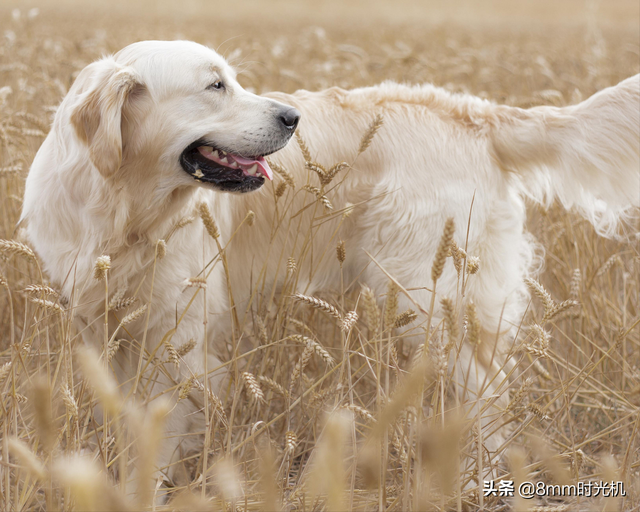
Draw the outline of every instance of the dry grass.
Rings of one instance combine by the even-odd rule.
[[[172,482],[171,508],[183,510],[348,510],[435,510],[484,509],[577,510],[638,510],[640,503],[640,341],[638,292],[640,261],[637,245],[599,239],[586,222],[557,208],[545,213],[532,208],[530,227],[546,250],[546,265],[532,303],[513,348],[517,369],[502,387],[510,389],[511,403],[493,423],[479,433],[477,417],[456,410],[457,397],[445,359],[476,331],[473,307],[460,312],[455,296],[444,302],[445,320],[432,331],[410,311],[397,311],[397,286],[377,297],[369,290],[316,297],[295,296],[296,260],[287,259],[287,287],[240,328],[248,354],[230,352],[233,386],[215,393],[193,378],[176,385],[181,399],[203,400],[210,427],[206,434],[207,453],[184,454],[181,480]],[[83,13],[75,2],[43,3],[39,17],[12,19],[8,5],[0,7],[0,239],[0,271],[0,510],[151,510],[162,485],[142,489],[135,502],[126,496],[122,476],[136,465],[142,474],[151,474],[168,404],[157,401],[143,413],[122,397],[105,367],[119,347],[117,332],[92,347],[105,353],[85,351],[71,321],[73,314],[42,275],[37,261],[15,232],[26,173],[58,103],[81,68],[99,56],[139,39],[185,37],[216,47],[241,69],[241,83],[255,92],[369,85],[386,79],[432,83],[520,106],[572,103],[639,71],[638,3],[621,1],[608,6],[572,1],[523,3],[522,13],[502,2],[488,1],[490,16],[475,3],[465,18],[482,17],[482,24],[454,24],[452,10],[432,1],[434,23],[429,23],[429,13],[406,0],[397,8],[375,1],[369,18],[361,19],[362,1],[345,8],[342,21],[322,7],[314,19],[309,2],[296,2],[289,19],[280,19],[289,7],[279,1],[257,21],[246,21],[255,4],[224,13],[207,4],[186,1],[184,12],[174,12],[169,4],[144,4]],[[525,502],[481,498],[470,483],[490,464],[502,478],[553,483],[624,479],[628,496],[622,500],[542,498]],[[477,458],[484,437],[503,422],[511,429],[500,459]],[[445,235],[441,257],[452,256],[461,278],[482,270],[482,263],[449,246]],[[123,329],[133,316],[145,314],[146,305],[122,296],[104,308],[117,312]],[[191,343],[156,353],[154,365],[173,365],[194,347]],[[297,186],[285,169],[276,169],[275,202]],[[323,189],[306,190],[319,218],[331,210]],[[346,167],[339,163],[330,170],[314,169],[309,155],[307,169],[329,181]],[[352,248],[336,239],[338,267]],[[106,260],[96,267],[96,278],[109,280]],[[362,142],[364,151],[380,121],[376,121]],[[459,332],[456,320],[467,314],[467,331]],[[96,402],[105,415],[103,423],[94,418]],[[436,281],[447,260],[441,260],[432,275]],[[419,347],[406,341],[407,335],[427,342]],[[217,239],[218,229],[210,218],[209,233]],[[337,225],[347,212],[332,213]],[[161,258],[166,244],[161,240],[156,255]],[[459,467],[458,459],[473,461],[467,468]]]

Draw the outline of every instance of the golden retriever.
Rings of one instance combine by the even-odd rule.
[[[325,164],[357,161],[338,186],[327,186],[324,192],[336,211],[352,208],[339,230],[349,249],[343,267],[346,281],[357,280],[382,293],[389,279],[380,266],[411,292],[405,306],[431,304],[431,268],[445,222],[452,217],[461,229],[453,238],[481,261],[481,270],[469,281],[463,300],[475,302],[482,327],[481,375],[465,384],[479,398],[492,396],[493,408],[505,406],[504,367],[505,352],[495,341],[512,339],[530,297],[524,282],[534,267],[534,244],[525,229],[525,197],[548,204],[555,199],[585,215],[603,235],[613,235],[619,220],[639,204],[640,83],[637,75],[574,106],[522,109],[499,105],[472,96],[451,94],[432,85],[408,86],[392,83],[348,91],[334,88],[325,91],[257,96],[241,89],[234,72],[215,51],[190,41],[146,41],[131,45],[84,68],[58,109],[50,132],[36,156],[27,179],[23,213],[27,234],[51,279],[70,301],[75,321],[87,342],[101,344],[104,336],[105,286],[92,277],[97,259],[104,254],[111,258],[108,282],[112,300],[137,295],[149,308],[125,327],[127,335],[139,343],[119,350],[114,366],[122,383],[145,385],[145,396],[161,395],[163,389],[192,375],[200,379],[221,365],[213,354],[250,310],[254,283],[261,279],[266,289],[276,289],[286,278],[286,257],[298,259],[297,292],[340,289],[340,266],[321,255],[332,242],[335,226],[328,222],[313,227],[312,249],[302,256],[295,228],[310,219],[312,207],[293,222],[291,216],[310,202],[309,194],[295,194],[296,207],[279,212],[274,206],[272,187],[262,186],[274,177],[265,156],[270,155],[299,184],[319,185],[296,144],[285,146],[298,126],[313,155]],[[202,431],[202,417],[189,400],[181,400],[171,413],[159,467],[169,468],[185,433]],[[174,374],[157,375],[147,383],[137,346],[153,356],[168,333],[174,347],[196,339],[198,347],[187,354]],[[437,285],[434,319],[442,318],[439,297],[456,297],[459,279],[453,265],[446,265]],[[358,156],[359,140],[378,113],[385,119],[370,147]],[[217,226],[188,221],[200,203],[206,204]],[[466,369],[475,352],[466,344],[456,360]],[[212,263],[230,238],[225,264]],[[256,225],[237,229],[251,209]],[[501,444],[498,434],[485,440],[489,452]],[[193,300],[193,283],[200,287],[203,299]],[[218,372],[207,384],[216,387],[224,373]],[[108,320],[112,332],[119,324],[112,312]]]

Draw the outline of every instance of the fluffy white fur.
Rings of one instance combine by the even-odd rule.
[[[35,158],[27,180],[23,215],[29,237],[51,279],[71,301],[77,324],[87,342],[101,344],[104,308],[104,285],[91,277],[94,263],[101,254],[112,256],[109,289],[150,302],[148,326],[146,317],[126,327],[128,333],[152,353],[192,298],[194,289],[183,286],[185,278],[197,276],[219,251],[199,219],[174,232],[171,228],[201,201],[207,202],[226,242],[250,209],[256,213],[256,225],[239,229],[226,253],[239,322],[284,282],[287,256],[298,260],[298,292],[339,289],[340,273],[332,252],[335,223],[328,222],[314,227],[313,249],[301,255],[300,226],[308,229],[312,207],[295,219],[275,208],[270,183],[253,193],[232,196],[199,184],[177,164],[182,150],[207,133],[234,144],[252,127],[269,127],[265,112],[274,99],[302,111],[300,130],[316,159],[326,165],[355,159],[360,138],[378,112],[385,120],[371,147],[359,157],[341,187],[329,187],[328,196],[336,210],[358,204],[339,230],[347,245],[346,282],[366,283],[382,294],[388,279],[365,253],[369,253],[412,294],[413,300],[429,309],[432,261],[446,218],[455,217],[457,243],[481,258],[481,271],[470,280],[465,299],[476,302],[483,327],[483,372],[490,376],[502,372],[503,354],[495,339],[507,339],[519,323],[529,296],[523,282],[534,264],[534,244],[525,230],[525,195],[547,204],[555,198],[583,213],[602,233],[612,235],[617,221],[639,203],[640,83],[637,75],[577,105],[563,108],[539,107],[525,110],[496,104],[467,95],[454,95],[430,85],[410,87],[393,83],[348,91],[336,89],[259,97],[242,90],[229,67],[216,52],[191,42],[149,42],[133,44],[115,55],[93,63],[82,72],[58,109],[51,131]],[[193,338],[200,343],[174,375],[162,375],[148,393],[152,396],[192,375],[203,375],[204,300],[196,299],[170,339],[176,347]],[[232,326],[226,280],[221,263],[209,275],[206,291],[208,353],[228,340]],[[177,452],[181,433],[203,430],[201,414],[190,414],[196,405],[186,400],[180,402],[168,422],[168,436],[160,465],[165,468]],[[295,205],[286,211],[295,213],[312,198],[298,189],[309,179],[297,144],[290,144],[272,157],[295,177],[299,188],[287,197]],[[124,346],[114,366],[123,382],[136,374],[138,351]],[[459,279],[449,263],[437,285],[437,295],[455,297]],[[502,394],[495,406],[504,405],[504,390],[470,381],[470,391],[483,395]],[[226,97],[204,89],[216,76],[227,83]],[[167,239],[167,256],[153,264],[156,240]],[[260,279],[264,293],[251,299],[251,288]],[[472,352],[465,347],[460,360],[465,369]],[[222,364],[212,356],[206,363],[208,372]]]

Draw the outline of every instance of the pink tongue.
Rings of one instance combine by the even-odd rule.
[[[265,159],[262,156],[255,160],[247,159],[233,154],[223,153],[224,157],[233,159],[243,171],[249,174],[249,170],[253,165],[257,165],[256,174],[261,174],[271,181],[273,178],[273,173]],[[224,164],[220,161],[220,157],[213,157],[212,152],[212,148],[203,146],[199,146],[198,150],[204,157],[222,165],[228,166],[228,160],[225,160]]]
[[[273,173],[268,164],[266,160],[262,157],[260,157],[256,160],[252,160],[248,159],[235,155],[229,155],[245,170],[246,170],[253,165],[258,164],[259,172],[267,178],[267,179],[272,180],[273,178]]]

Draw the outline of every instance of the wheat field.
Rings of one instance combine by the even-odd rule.
[[[177,477],[129,496],[123,478],[134,466],[152,476],[166,408],[141,406],[151,398],[140,392],[136,402],[121,395],[113,378],[83,345],[73,323],[73,311],[42,274],[37,257],[23,242],[18,224],[26,175],[58,104],[81,69],[101,56],[143,39],[191,39],[219,50],[239,71],[239,82],[251,92],[318,90],[332,86],[351,88],[389,80],[436,85],[520,107],[573,104],[640,71],[640,7],[636,1],[461,1],[251,1],[117,2],[102,6],[70,0],[33,3],[5,1],[0,6],[0,484],[0,510],[435,510],[541,511],[640,510],[640,258],[637,220],[619,241],[601,239],[586,221],[556,206],[546,211],[531,204],[528,227],[544,250],[544,263],[519,335],[510,350],[517,368],[501,386],[510,392],[510,403],[493,425],[507,425],[509,434],[498,458],[483,453],[478,417],[459,410],[442,343],[412,311],[397,311],[397,286],[382,290],[342,289],[314,298],[295,298],[296,260],[288,260],[289,287],[276,292],[255,311],[221,357],[232,369],[229,385],[207,402],[213,418],[203,450],[183,455]],[[531,500],[483,495],[477,464],[495,467],[497,479],[564,485],[600,481],[623,481],[627,496],[617,498],[538,496]],[[144,357],[160,372],[194,347],[173,347],[170,343]],[[142,299],[118,297],[111,308],[133,316],[144,306]],[[172,390],[182,400],[199,393],[197,382],[187,379]],[[338,267],[349,249],[337,241],[329,250]],[[554,316],[547,309],[569,299],[578,304]],[[275,202],[285,188],[280,178],[273,183]],[[102,356],[108,359],[119,349],[114,342]],[[545,321],[536,339],[529,327]],[[349,212],[331,217],[337,226]],[[106,414],[105,422],[95,419],[98,408]],[[466,273],[480,271],[470,260]],[[451,344],[465,341],[458,332]]]

